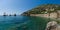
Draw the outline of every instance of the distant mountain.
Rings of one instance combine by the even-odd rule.
[[[32,10],[29,10],[21,14],[22,15],[28,15],[29,16],[31,14],[42,14],[54,12],[57,10],[60,10],[60,5],[56,4],[43,4],[41,5],[36,7],[31,9]]]

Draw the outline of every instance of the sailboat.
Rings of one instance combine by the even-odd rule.
[[[16,14],[13,15],[16,16]]]
[[[5,12],[4,11],[4,15],[2,16],[7,16]]]
[[[13,16],[11,14],[8,16]]]

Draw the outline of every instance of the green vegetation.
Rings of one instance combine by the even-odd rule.
[[[55,10],[60,10],[60,5],[54,4],[44,4],[39,6],[38,6],[30,10],[23,13],[22,15],[27,14],[27,15],[34,14],[44,14],[54,12],[58,12]]]

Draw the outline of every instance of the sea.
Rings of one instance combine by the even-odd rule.
[[[30,16],[0,16],[0,30],[45,30],[47,22],[48,22],[48,19],[40,17]]]

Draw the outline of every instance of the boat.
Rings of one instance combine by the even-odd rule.
[[[7,16],[5,12],[4,11],[4,15],[2,16]]]
[[[8,16],[13,16],[11,14]]]
[[[13,15],[16,16],[16,14]]]

